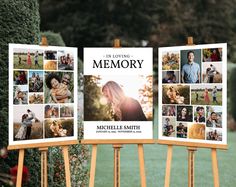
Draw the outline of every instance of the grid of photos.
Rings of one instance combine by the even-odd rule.
[[[10,125],[10,134],[13,133],[9,141],[10,144],[22,142],[34,142],[38,140],[48,142],[68,138],[70,139],[74,137],[77,139],[77,127],[77,115],[75,114],[76,106],[77,80],[76,76],[77,72],[73,71],[77,57],[77,48],[57,47],[48,47],[14,44],[9,44],[9,56],[12,69],[9,67],[9,73],[13,77],[9,76],[10,87],[9,96],[9,106],[12,107],[12,112],[9,117]]]
[[[207,45],[201,45],[192,47],[188,46],[163,48],[159,49],[159,65],[163,65],[159,72],[159,78],[162,82],[159,86],[161,94],[160,93],[159,104],[159,117],[161,122],[161,126],[159,129],[159,138],[184,141],[195,141],[211,143],[225,143],[226,139],[226,120],[223,124],[222,121],[226,119],[225,107],[226,108],[223,96],[226,92],[226,81],[225,75],[223,81],[223,74],[226,74],[226,50],[226,44],[211,44]]]

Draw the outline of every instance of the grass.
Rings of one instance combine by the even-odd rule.
[[[167,151],[167,146],[155,144],[157,145],[144,145],[146,179],[148,187],[164,186],[165,171]],[[222,151],[220,150],[217,152],[220,181],[220,186],[227,187],[235,186],[236,182],[235,172],[236,174],[236,133],[228,132],[228,151]],[[121,187],[136,187],[140,186],[139,162],[137,145],[125,145],[121,150]],[[112,145],[98,145],[97,164],[95,182],[96,187],[113,187],[113,150]],[[173,149],[172,165],[171,170],[171,179],[170,186],[173,187],[188,186],[188,166],[187,168],[188,160],[186,147],[181,147],[175,146]],[[211,159],[211,151],[208,149],[198,149],[195,155],[195,186],[200,187],[206,187],[213,186],[212,166]]]

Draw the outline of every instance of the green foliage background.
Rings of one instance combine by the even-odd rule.
[[[8,80],[8,43],[14,43],[37,44],[39,41],[39,25],[40,21],[39,12],[39,5],[37,0],[23,0],[19,1],[11,0],[2,0],[0,3],[0,23],[1,27],[0,32],[0,90],[0,128],[1,126],[0,135],[1,139],[0,144],[0,148],[8,146]],[[31,175],[31,179],[28,185],[32,185],[32,186],[36,183],[40,183],[40,174],[34,171],[40,171],[39,158],[39,153],[33,149],[26,150],[25,159],[25,164],[34,175]],[[17,163],[18,151],[9,151],[9,156],[5,159],[0,159],[0,164],[2,172],[9,173],[9,168],[15,166]]]

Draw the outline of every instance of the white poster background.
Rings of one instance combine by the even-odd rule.
[[[153,48],[121,48],[84,48],[84,75],[101,75],[105,77],[110,77],[110,79],[120,77],[121,81],[126,78],[126,81],[132,81],[132,78],[127,77],[134,77],[140,75],[153,75]],[[153,139],[153,121],[84,121],[84,139]],[[93,62],[94,58],[97,62],[100,60],[114,60],[115,62],[129,59],[136,60],[140,59],[144,60],[142,64],[142,68],[93,68]],[[97,130],[97,125],[106,126],[112,126],[110,127],[118,126],[122,126],[123,130],[110,130],[105,132],[105,130],[101,131]],[[138,126],[141,130],[132,130],[124,129],[126,125],[131,126]],[[132,90],[132,84],[129,89]]]
[[[158,139],[163,140],[177,141],[184,142],[193,142],[213,144],[227,144],[227,44],[225,43],[220,43],[218,44],[211,44],[201,45],[187,46],[165,47],[159,48],[158,53],[158,58],[159,71],[158,69],[159,74],[158,76],[159,82],[158,91],[159,89],[158,106]],[[223,137],[222,141],[205,140],[195,139],[183,138],[171,137],[163,136],[162,133],[163,133],[162,126],[162,105],[163,107],[162,100],[162,78],[163,80],[162,73],[162,53],[175,51],[180,53],[181,50],[188,50],[201,49],[201,55],[202,53],[202,49],[208,49],[210,48],[222,48],[222,83],[215,83],[218,85],[222,85],[223,90],[222,93],[222,125],[222,137]],[[193,85],[201,85],[203,86],[208,84],[206,83],[199,83]],[[201,57],[201,63],[205,63],[207,62],[202,62],[202,55]],[[172,85],[180,85],[176,83]],[[190,95],[190,102],[191,100],[191,93]],[[180,58],[180,64],[181,62],[181,56]],[[193,105],[187,105],[190,106],[195,106]],[[216,106],[214,105],[208,105],[211,106]],[[183,85],[185,84],[179,83]],[[181,70],[180,73],[181,75]],[[190,122],[185,122],[188,123]],[[206,134],[206,129],[205,132]]]

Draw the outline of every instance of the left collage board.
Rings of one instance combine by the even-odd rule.
[[[9,145],[31,144],[38,143],[42,143],[72,140],[77,140],[78,129],[77,124],[77,48],[67,47],[44,46],[16,44],[9,44]]]

